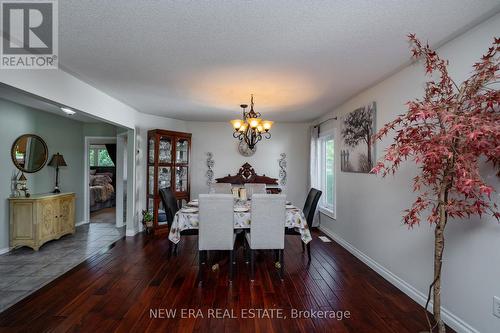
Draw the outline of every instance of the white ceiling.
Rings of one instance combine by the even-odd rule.
[[[256,110],[263,112],[265,117],[279,121],[308,121],[316,118],[396,70],[410,60],[405,34],[413,32],[433,45],[440,44],[471,26],[500,11],[499,0],[442,0],[396,1],[392,0],[268,1],[228,1],[224,0],[196,1],[69,0],[59,1],[60,29],[60,62],[65,70],[142,112],[181,119],[221,121],[237,117],[240,111],[238,105],[248,101],[251,93],[255,94]]]

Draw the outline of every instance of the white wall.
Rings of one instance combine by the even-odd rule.
[[[382,178],[372,175],[340,172],[340,164],[337,158],[336,163],[337,221],[322,216],[322,228],[333,236],[347,242],[358,255],[367,256],[380,265],[378,269],[397,282],[408,293],[421,302],[433,277],[433,229],[424,221],[421,226],[410,230],[401,223],[402,211],[410,206],[415,197],[411,190],[411,179],[417,171],[411,162],[404,164],[395,177]],[[474,329],[480,332],[500,332],[500,319],[492,316],[492,299],[494,295],[500,296],[500,225],[490,217],[476,218],[452,221],[448,224],[444,258],[442,299],[449,323],[462,330],[469,325],[468,331]],[[353,98],[324,117],[340,116],[372,101],[377,101],[377,129],[399,114],[405,111],[404,102],[423,95],[424,69],[420,62],[406,68]],[[461,82],[471,70],[471,66],[487,49],[500,30],[500,14],[438,49],[441,56],[450,60],[450,72],[454,79]],[[488,182],[500,190],[499,182],[492,168],[484,168],[483,173]],[[377,145],[377,158],[381,157],[384,149],[391,140],[387,139]],[[335,156],[339,156],[339,134],[337,129]],[[338,129],[340,122],[329,122]]]
[[[301,207],[304,203],[307,187],[309,152],[309,124],[291,123],[276,123],[271,130],[273,137],[269,140],[264,140],[258,143],[256,153],[250,157],[241,156],[237,149],[237,140],[232,137],[232,128],[230,122],[188,122],[187,127],[188,131],[192,133],[191,194],[194,199],[201,193],[208,193],[208,187],[206,183],[206,153],[211,151],[214,155],[215,165],[214,169],[215,179],[229,174],[234,175],[245,162],[249,162],[258,174],[264,174],[269,177],[278,178],[279,167],[278,162],[281,153],[286,153],[288,162],[288,183],[286,187],[286,193],[289,200]]]

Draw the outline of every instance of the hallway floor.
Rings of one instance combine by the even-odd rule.
[[[116,229],[114,224],[102,223],[91,223],[77,227],[74,235],[67,235],[58,240],[51,241],[43,245],[38,252],[26,247],[19,248],[0,256],[0,311],[4,310],[84,261],[124,236],[125,228]]]
[[[108,208],[105,208],[91,213],[90,215],[90,219],[91,223],[108,223],[115,224],[116,222],[116,207],[112,207]]]

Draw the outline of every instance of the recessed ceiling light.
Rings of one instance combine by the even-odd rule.
[[[67,114],[65,115],[70,115],[70,116],[75,114],[76,112],[70,109],[65,107],[61,107],[61,110],[65,113]]]

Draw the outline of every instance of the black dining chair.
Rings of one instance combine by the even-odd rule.
[[[165,212],[169,228],[171,227],[173,220],[173,219],[175,215],[179,209],[177,201],[173,192],[170,187],[166,188],[161,188],[159,191],[160,196]]]
[[[304,215],[306,218],[307,224],[310,229],[312,225],[319,200],[323,192],[315,188],[311,188],[306,199],[303,210]],[[296,231],[292,228],[285,228],[285,234],[290,235],[300,235],[300,233]],[[307,250],[309,262],[311,260],[310,241],[307,245]],[[305,250],[305,245],[301,241],[303,253]]]
[[[175,195],[170,187],[166,188],[162,188],[159,192],[164,207],[169,229],[171,228],[175,214],[178,212],[179,208],[178,202]],[[193,235],[198,235],[198,229],[189,229],[180,232],[180,236]],[[177,244],[174,244],[173,251],[177,253]]]

